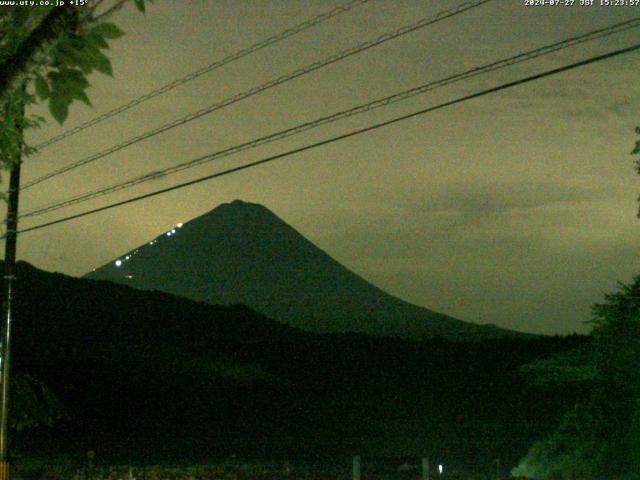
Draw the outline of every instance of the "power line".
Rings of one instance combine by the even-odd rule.
[[[503,90],[561,73],[570,70],[635,51],[640,49],[640,42],[638,44],[584,60],[529,76],[478,92],[394,118],[389,120],[310,144],[239,166],[192,180],[104,206],[20,230],[18,233],[24,233],[40,229],[114,208],[149,198],[234,173],[306,151],[365,133],[415,117]]]
[[[44,175],[24,184],[21,188],[25,190],[44,181],[107,156],[141,141],[182,125],[208,114],[221,109],[269,89],[320,69],[354,55],[375,47],[392,40],[477,7],[493,0],[473,0],[401,28],[392,32],[387,33],[373,40],[365,42],[319,61],[298,69],[290,73],[271,80],[259,86],[233,96],[144,133],[102,151]]]
[[[33,209],[22,214],[20,218],[36,216],[90,200],[181,171],[279,140],[349,117],[399,102],[450,84],[556,52],[580,44],[632,29],[640,27],[640,16],[630,20],[622,22],[575,37],[538,48],[435,81],[379,99],[326,116],[262,137],[160,170],[155,171],[118,183]]]
[[[203,75],[249,55],[269,46],[309,29],[321,23],[364,4],[371,0],[352,0],[344,5],[335,8],[310,19],[229,55],[206,66],[200,68],[182,77],[172,81],[129,102],[113,109],[47,140],[33,147],[39,151],[62,140],[124,112],[144,102],[170,91]]]

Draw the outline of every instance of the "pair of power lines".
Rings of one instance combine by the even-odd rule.
[[[317,127],[408,99],[441,87],[559,51],[563,49],[639,27],[640,16],[627,21],[512,56],[375,100],[277,132],[161,170],[30,210],[20,217],[24,218],[39,215],[81,203],[161,177],[310,130]],[[373,40],[368,41],[274,79],[259,86],[233,96],[113,146],[103,151],[70,164],[25,184],[23,188],[29,188],[74,169],[96,161],[124,148],[184,124],[266,90],[282,84],[399,37],[478,7],[493,0],[476,0],[462,4],[388,33]],[[639,49],[639,44],[510,82],[447,102],[298,148],[246,164],[101,207],[20,230],[25,232],[43,228],[148,198],[243,170],[370,131],[472,99],[600,61]],[[123,105],[46,141],[37,146],[41,150],[49,146],[188,82],[206,73],[321,23],[364,4],[370,0],[356,0],[313,18],[294,27],[204,67],[186,76],[165,85]]]

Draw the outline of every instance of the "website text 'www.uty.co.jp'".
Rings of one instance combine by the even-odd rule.
[[[63,6],[68,5],[79,6],[83,6],[88,4],[88,0],[0,0],[0,6],[32,7],[43,6]]]

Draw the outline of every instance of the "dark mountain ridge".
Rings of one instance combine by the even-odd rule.
[[[237,200],[229,204],[222,204],[210,212],[168,231],[88,274],[86,278],[108,280],[146,290],[160,290],[194,300],[215,304],[245,304],[269,317],[308,331],[321,332],[359,332],[374,335],[420,339],[440,337],[460,340],[494,338],[517,333],[489,325],[481,325],[463,321],[411,304],[386,293],[340,264],[263,206]]]
[[[480,465],[501,455],[505,465],[521,458],[533,439],[550,430],[563,407],[574,400],[574,392],[540,392],[528,389],[518,370],[520,365],[581,343],[581,338],[530,337],[493,339],[468,343],[435,339],[423,342],[352,334],[315,334],[295,329],[269,319],[244,306],[214,306],[159,292],[147,292],[109,282],[80,279],[41,271],[25,263],[19,263],[12,358],[17,372],[25,372],[41,380],[60,400],[69,417],[52,429],[17,437],[23,448],[75,453],[81,457],[95,449],[99,458],[165,461],[169,458],[206,458],[233,453],[281,458],[302,455],[353,455],[353,451],[392,456],[447,455],[449,464]]]

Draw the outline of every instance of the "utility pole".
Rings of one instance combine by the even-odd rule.
[[[0,480],[9,480],[8,435],[9,393],[10,371],[10,354],[11,328],[13,308],[16,258],[17,240],[18,208],[20,181],[22,138],[19,138],[20,146],[18,155],[11,170],[8,201],[5,246],[5,271],[4,275],[6,296],[4,307],[4,324],[2,330],[2,337],[0,345]],[[24,114],[24,108],[19,119],[18,129],[22,134],[22,118]]]

